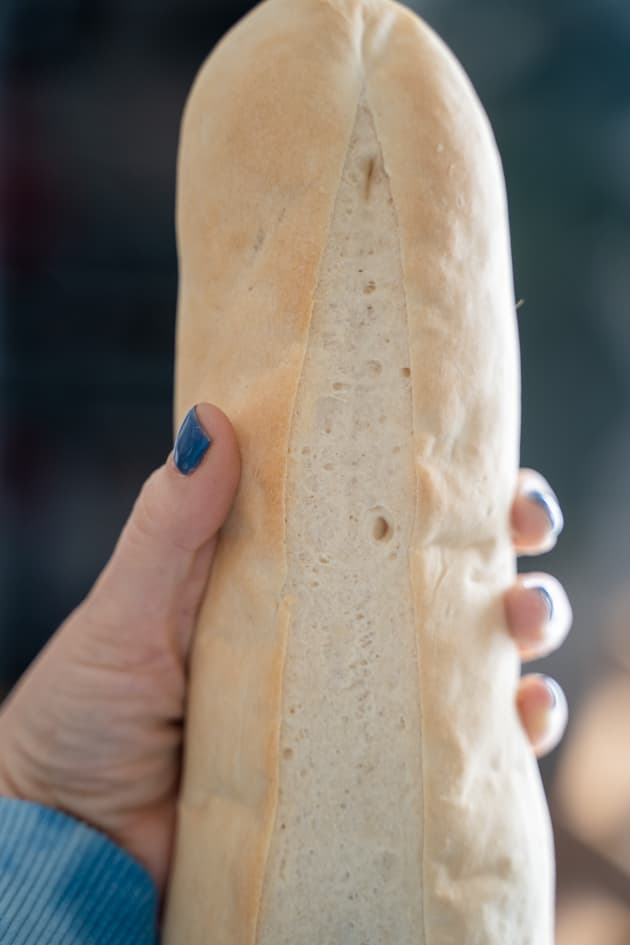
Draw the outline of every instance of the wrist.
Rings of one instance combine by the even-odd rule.
[[[38,798],[31,796],[29,792],[21,789],[16,780],[10,773],[11,765],[5,762],[4,753],[0,748],[0,798],[5,798],[19,800],[27,800],[39,802]]]
[[[19,762],[19,756],[15,749],[13,736],[15,729],[4,711],[0,717],[0,797],[10,799],[30,801],[48,806],[53,806],[42,797],[42,792],[29,785]]]
[[[12,788],[9,782],[7,781],[0,774],[0,798],[20,799],[16,793]]]
[[[10,763],[7,758],[8,752],[4,737],[0,728],[0,797],[18,799],[23,799],[13,781],[13,778],[7,773],[10,767]]]

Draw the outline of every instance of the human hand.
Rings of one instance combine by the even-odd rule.
[[[240,461],[236,437],[227,417],[216,407],[204,404],[197,406],[199,420],[214,442],[192,476],[183,476],[173,464],[173,455],[146,481],[111,558],[86,599],[68,617],[20,681],[0,711],[0,794],[34,801],[63,810],[106,833],[148,869],[162,894],[166,882],[173,842],[187,682],[186,663],[189,643],[217,544],[218,531],[227,516],[239,484]],[[525,655],[531,657],[539,646],[556,645],[569,627],[556,621],[552,643],[535,642],[546,626],[539,592],[523,587],[529,576],[521,576],[505,596],[507,622],[517,641],[529,640]],[[516,552],[536,554],[551,547],[555,540],[542,506],[525,497],[529,484],[542,485],[533,472],[522,471],[512,514]],[[517,699],[523,723],[539,753],[562,734],[556,709],[548,718],[549,691],[541,677],[526,677],[520,684]],[[552,592],[557,615],[561,617],[567,596],[548,575],[544,583]]]
[[[567,595],[557,579],[543,572],[530,572],[520,575],[504,596],[505,613],[508,627],[519,648],[521,659],[527,661],[547,656],[564,641],[572,622],[572,611]],[[534,470],[521,468],[511,515],[512,533],[516,554],[539,554],[552,549],[563,526],[563,518],[554,493],[545,479]],[[540,757],[552,750],[562,738],[567,722],[567,704],[564,694],[556,681],[540,674],[527,674],[520,680],[516,699],[521,720],[536,753]]]
[[[186,657],[194,624],[216,548],[219,529],[227,516],[239,483],[240,459],[236,437],[228,418],[215,405],[198,405],[198,419],[213,441],[192,475],[183,475],[174,465],[173,452],[145,483],[108,563],[85,600],[67,618],[18,683],[0,710],[0,793],[57,808],[103,831],[149,870],[162,894],[166,883],[174,831],[187,678]],[[191,455],[190,436],[184,444],[183,458]]]

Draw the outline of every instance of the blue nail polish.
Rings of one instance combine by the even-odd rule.
[[[188,475],[196,469],[212,442],[201,426],[197,417],[196,408],[192,407],[187,414],[178,431],[174,447],[174,461],[176,466],[181,473]]]
[[[547,588],[539,585],[535,588],[543,598],[545,602],[547,608],[548,614],[548,621],[552,621],[554,613],[554,608],[553,599],[550,593]]]
[[[555,710],[564,700],[563,694],[557,682],[549,676],[543,675],[542,677],[547,688],[551,696],[552,700],[550,711]]]
[[[564,525],[563,515],[556,497],[551,493],[534,490],[528,493],[528,497],[540,504],[544,508],[550,523],[553,535],[557,537],[563,529]]]

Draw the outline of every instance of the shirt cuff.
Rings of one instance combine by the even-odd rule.
[[[126,945],[154,945],[157,941],[157,890],[148,872],[130,856],[100,832],[73,818],[54,809],[28,801],[0,798],[0,941],[23,945]]]

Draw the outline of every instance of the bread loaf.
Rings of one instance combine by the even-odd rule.
[[[520,660],[506,629],[502,597],[517,573],[509,522],[518,469],[520,377],[506,200],[500,160],[488,121],[463,70],[428,25],[393,0],[265,0],[228,32],[202,66],[185,107],[178,160],[177,227],[179,262],[175,427],[199,400],[217,404],[231,417],[243,457],[240,489],[220,538],[190,657],[190,689],[176,847],[164,929],[165,945],[552,945],[553,853],[549,819],[538,768],[514,707]]]

